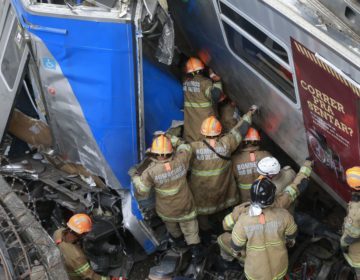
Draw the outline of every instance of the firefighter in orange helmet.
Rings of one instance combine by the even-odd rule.
[[[250,189],[252,184],[260,175],[257,171],[257,163],[263,158],[271,156],[269,152],[261,150],[259,145],[261,140],[259,132],[254,128],[250,127],[243,141],[243,145],[238,153],[234,154],[232,158],[233,165],[233,169],[237,185],[240,191],[242,202],[250,201]]]
[[[357,279],[360,279],[360,166],[356,166],[346,170],[346,176],[347,184],[353,189],[352,193],[352,197],[349,203],[348,208],[348,213],[344,221],[343,228],[343,232],[340,243],[345,257],[350,266],[354,268],[356,273]]]
[[[238,147],[246,133],[251,123],[252,116],[256,109],[254,105],[228,134],[221,135],[222,127],[219,121],[214,117],[209,117],[204,120],[201,127],[201,134],[205,136],[205,140],[190,143],[193,151],[193,158],[191,170],[190,185],[194,198],[199,217],[200,229],[208,234],[210,230],[207,219],[209,214],[213,214],[232,206],[238,203],[239,197],[234,177],[232,172],[231,155]]]
[[[93,271],[88,260],[81,247],[80,242],[81,238],[86,234],[92,230],[92,223],[91,219],[88,215],[84,214],[74,214],[69,220],[67,224],[67,228],[61,228],[55,231],[54,235],[54,239],[63,257],[68,274],[70,280],[76,280],[84,279],[105,280],[110,280],[121,279],[117,277],[102,276]]]
[[[192,151],[191,146],[183,143],[175,136],[158,135],[153,141],[151,149],[151,163],[140,175],[135,169],[129,173],[132,177],[132,181],[138,195],[145,197],[149,195],[152,188],[155,190],[156,208],[157,213],[164,223],[175,245],[181,244],[181,241],[184,236],[186,242],[191,248],[193,256],[193,260],[198,263],[201,259],[200,240],[198,233],[198,225],[193,197],[187,182],[187,170],[188,172]],[[177,151],[172,151],[174,147]]]
[[[222,91],[222,85],[219,77],[211,71],[210,78],[203,75],[203,71],[205,66],[201,60],[193,57],[190,57],[186,64],[186,73],[187,75],[183,84],[184,96],[184,138],[187,142],[198,141],[204,137],[200,133],[200,128],[203,120],[208,117],[216,115],[216,108],[218,100]]]

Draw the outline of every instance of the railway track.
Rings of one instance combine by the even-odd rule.
[[[14,188],[14,181],[10,184],[0,175],[0,280],[8,280],[12,279],[21,280],[26,280],[69,279],[62,263],[60,252],[48,234],[43,228],[32,212],[22,201]]]
[[[14,223],[14,218],[11,214],[4,206],[0,204],[0,260],[1,264],[0,279],[29,279],[31,272],[31,263],[28,252],[30,245],[31,244],[27,244],[22,240],[18,231],[20,230],[18,226]]]

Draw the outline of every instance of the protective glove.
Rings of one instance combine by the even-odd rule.
[[[137,168],[134,166],[129,169],[128,174],[130,177],[134,177],[137,173]]]
[[[300,183],[297,187],[300,194],[304,193],[308,187],[309,183],[309,179],[307,178],[303,178],[305,179],[302,179]]]
[[[286,245],[288,248],[292,248],[295,244],[296,243],[295,239],[290,239],[286,240]]]
[[[166,133],[165,136],[169,138],[173,147],[177,147],[180,140],[180,138],[174,135],[172,135],[168,133]]]
[[[251,105],[251,108],[250,106],[249,110],[252,114],[256,113],[259,109],[260,108],[256,105]]]
[[[305,160],[304,166],[305,165],[309,167],[312,168],[314,167],[314,159],[313,161],[312,157],[308,156]]]
[[[216,74],[210,67],[209,69],[209,77],[215,82],[217,82],[221,80],[221,77]]]

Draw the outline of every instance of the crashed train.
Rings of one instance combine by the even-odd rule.
[[[316,160],[314,179],[342,206],[349,198],[349,191],[344,181],[344,170],[360,162],[360,71],[360,6],[357,1],[293,0],[214,0],[205,1],[185,0],[120,0],[0,0],[0,174],[0,210],[7,214],[1,217],[0,246],[2,269],[15,278],[24,278],[44,274],[51,278],[62,273],[58,253],[47,234],[53,232],[74,212],[91,212],[95,218],[94,231],[88,237],[87,253],[94,269],[101,272],[125,275],[137,260],[134,253],[142,250],[150,254],[163,247],[167,236],[164,227],[154,211],[154,204],[151,198],[140,205],[135,198],[127,171],[132,166],[143,160],[146,146],[150,143],[154,131],[178,127],[183,119],[183,99],[178,66],[182,54],[197,55],[221,76],[227,93],[244,112],[252,103],[261,106],[257,125],[298,164],[309,154]],[[9,237],[16,241],[19,246],[7,248]],[[116,247],[115,254],[110,257],[108,250]]]

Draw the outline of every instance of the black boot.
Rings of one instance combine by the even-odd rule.
[[[227,271],[242,271],[243,269],[242,265],[235,259],[233,260],[226,260],[220,256],[219,257],[218,255],[216,264],[215,266],[217,271],[221,273],[225,273]]]
[[[200,230],[200,236],[202,244],[206,247],[210,246],[213,242],[214,241],[213,237],[212,232],[211,230],[207,230],[207,231]]]
[[[183,237],[184,236],[177,237],[179,238],[175,238],[171,236],[170,237],[169,239],[171,248],[175,248],[179,249],[181,248],[185,248],[187,245]]]
[[[198,264],[202,262],[204,258],[204,250],[201,244],[194,244],[193,246],[192,244],[190,248],[191,250],[192,257],[192,261],[194,264]]]

